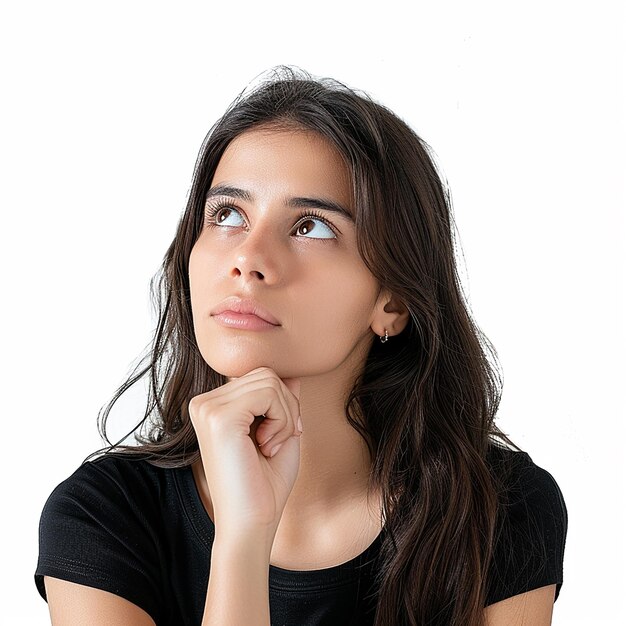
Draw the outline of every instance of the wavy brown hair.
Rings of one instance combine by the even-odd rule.
[[[404,121],[363,92],[358,92],[333,79],[314,77],[302,70],[279,65],[252,89],[244,90],[206,135],[196,162],[187,204],[161,268],[149,286],[159,317],[152,348],[119,389],[98,420],[101,434],[112,451],[141,456],[159,467],[183,467],[201,457],[188,409],[191,398],[229,382],[203,360],[195,339],[190,298],[188,266],[191,249],[201,233],[205,197],[224,149],[242,132],[263,124],[311,129],[330,140],[344,158],[351,172],[356,211],[356,241],[362,259],[381,287],[400,298],[411,317],[404,330],[383,345],[374,337],[361,375],[351,390],[345,408],[347,419],[366,441],[372,460],[369,487],[382,490],[385,533],[376,570],[376,625],[483,625],[488,575],[501,507],[502,474],[494,470],[487,457],[497,438],[519,449],[493,424],[502,393],[496,351],[471,318],[457,273],[450,193],[436,168],[432,149]],[[145,414],[132,433],[138,445],[111,444],[106,434],[106,420],[115,401],[131,386],[149,372],[150,386]]]

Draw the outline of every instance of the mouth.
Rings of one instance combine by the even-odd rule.
[[[237,314],[241,316],[254,316],[274,326],[280,326],[279,322],[269,310],[252,298],[242,298],[238,296],[232,296],[225,299],[211,311],[211,315],[215,316],[226,313],[233,314]]]
[[[254,314],[246,314],[230,310],[226,310],[216,314],[212,315],[213,319],[219,324],[226,327],[243,330],[266,330],[280,327]]]

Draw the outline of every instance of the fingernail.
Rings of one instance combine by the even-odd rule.
[[[297,424],[300,432],[303,432],[303,429],[301,417],[299,416]]]
[[[282,444],[278,444],[278,445],[271,449],[270,453],[270,457],[273,457],[279,450],[283,444],[281,443]]]

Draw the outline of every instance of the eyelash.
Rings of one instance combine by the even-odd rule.
[[[218,201],[214,203],[207,203],[205,209],[206,227],[215,227],[220,225],[214,219],[218,213],[223,208],[232,209],[240,213],[239,209],[235,207],[227,201]],[[318,219],[324,223],[335,235],[337,235],[336,231],[332,224],[320,213],[314,209],[305,211],[299,214],[296,221],[300,221],[303,217]],[[334,238],[312,238],[315,239],[325,241],[333,241]]]

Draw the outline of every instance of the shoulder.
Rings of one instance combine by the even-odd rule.
[[[143,457],[135,456],[131,457],[115,453],[109,453],[92,461],[84,462],[68,477],[58,484],[51,493],[45,504],[42,517],[44,520],[49,512],[76,509],[77,505],[94,504],[106,509],[107,504],[123,507],[124,503],[129,506],[135,507],[140,504],[145,505],[151,500],[159,489],[159,484],[162,480],[162,470],[150,464]]]
[[[83,462],[67,480],[70,481],[97,475],[102,477],[106,476],[113,480],[120,479],[127,481],[152,481],[163,469],[153,465],[148,460],[148,454],[126,454],[122,452],[110,452],[89,461]]]
[[[124,597],[154,616],[161,610],[157,603],[160,596],[160,569],[159,556],[163,521],[161,496],[169,479],[167,471],[151,464],[141,457],[109,453],[92,461],[86,462],[55,487],[44,505],[39,522],[39,552],[35,580],[40,595],[47,600],[43,577],[48,576],[104,590]]]
[[[488,461],[498,489],[503,514],[507,521],[522,520],[529,520],[529,514],[542,517],[567,526],[567,510],[563,494],[559,485],[552,474],[546,469],[536,464],[527,452],[512,450],[498,446],[492,446],[488,456]]]
[[[562,492],[555,478],[549,471],[535,463],[528,453],[493,445],[488,456],[488,460],[498,491],[500,506],[490,573],[488,596],[489,604],[547,585],[556,584],[555,600],[559,595],[563,580],[563,564],[568,521],[567,509]]]

